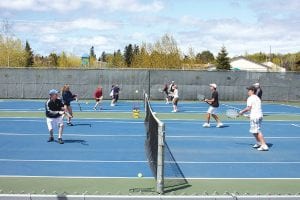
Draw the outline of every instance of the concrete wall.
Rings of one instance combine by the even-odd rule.
[[[109,69],[89,70],[67,69],[69,70],[46,69],[16,69],[0,68],[0,98],[47,98],[49,89],[55,88],[60,89],[65,83],[70,84],[72,92],[80,95],[80,98],[92,98],[93,92],[99,83],[100,83],[104,90],[104,95],[105,99],[109,99],[109,92],[112,84],[119,84],[122,91],[120,97],[122,99],[137,99],[142,97],[142,91],[144,90],[150,94],[152,99],[162,99],[164,95],[158,91],[168,81],[174,80],[178,86],[180,98],[186,100],[195,100],[198,94],[210,95],[208,84],[213,82],[217,83],[221,100],[243,100],[247,97],[245,88],[249,85],[258,82],[262,85],[264,100],[296,101],[300,101],[300,73],[296,73],[246,72],[242,71],[228,72],[187,71],[174,70],[170,71],[164,70],[127,70]],[[137,89],[139,93],[134,93]]]

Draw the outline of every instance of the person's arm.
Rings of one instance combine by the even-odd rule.
[[[239,114],[241,115],[247,112],[251,111],[252,107],[251,99],[250,96],[247,100],[247,107],[240,111]]]
[[[247,106],[247,107],[240,111],[239,114],[241,115],[247,112],[251,111],[252,107],[253,106]]]
[[[205,99],[204,101],[210,104],[212,104],[215,100],[216,93],[214,92],[213,91],[212,98],[210,99]]]

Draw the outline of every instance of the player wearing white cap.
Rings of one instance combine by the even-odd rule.
[[[53,89],[49,91],[49,93],[50,97],[45,104],[45,111],[47,124],[50,135],[48,142],[53,142],[54,140],[53,132],[55,127],[58,127],[58,143],[62,144],[64,143],[62,139],[63,129],[64,126],[63,121],[64,109],[64,105],[61,100],[61,99],[58,98],[58,91],[54,89]]]
[[[254,86],[256,90],[255,94],[261,99],[262,99],[262,96],[263,92],[261,88],[259,83],[258,82],[253,85]]]
[[[207,127],[206,128],[210,127],[210,120],[211,116],[215,119],[217,123],[217,127],[219,128],[223,126],[219,118],[216,114],[217,113],[217,109],[219,106],[218,94],[217,89],[217,85],[214,83],[213,83],[209,85],[212,92],[212,96],[211,99],[205,99],[204,101],[211,105],[209,106],[206,117],[206,121],[203,125],[203,127]]]

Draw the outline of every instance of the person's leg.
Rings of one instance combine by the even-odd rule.
[[[59,130],[58,131],[58,141],[60,144],[64,144],[63,139],[62,141],[63,130],[64,126],[62,117],[58,117],[60,118],[57,118],[57,125]]]
[[[96,103],[95,102],[94,110],[97,110],[97,106],[99,105],[99,99],[95,99]]]
[[[250,132],[252,132],[256,140],[257,144],[256,144],[252,147],[257,148],[259,148],[256,150],[263,151],[267,151],[268,149],[268,147],[266,143],[263,135],[260,129],[261,129],[261,125],[262,119],[253,119],[255,120],[250,120]]]
[[[50,142],[54,141],[54,137],[53,134],[54,136],[53,125],[53,120],[51,118],[47,118],[46,122],[47,120],[47,125],[50,137],[49,135],[48,143],[49,142]]]
[[[216,114],[212,114],[213,118],[215,119],[217,123],[217,127],[219,128],[223,126],[223,125],[219,118]]]

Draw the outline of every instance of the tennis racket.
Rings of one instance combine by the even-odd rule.
[[[77,98],[76,101],[80,110],[81,112],[82,110],[82,108],[80,103]]]
[[[234,119],[240,116],[239,112],[237,110],[233,109],[228,109],[227,111],[226,109],[225,115],[229,118]]]
[[[204,101],[205,100],[205,96],[203,94],[199,94],[198,93],[197,98],[199,101]]]

